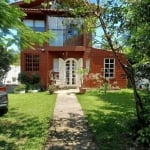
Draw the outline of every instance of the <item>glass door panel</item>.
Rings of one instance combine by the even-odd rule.
[[[71,60],[66,61],[65,67],[66,71],[66,84],[72,86],[72,85],[76,85],[76,64],[75,60],[69,59]]]

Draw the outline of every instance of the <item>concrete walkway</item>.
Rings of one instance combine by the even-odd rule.
[[[47,140],[45,146],[44,150],[98,150],[98,149],[93,141],[92,135],[88,129],[87,125],[85,121],[82,109],[74,93],[74,92],[78,92],[78,90],[63,90],[56,92],[58,93],[55,107],[53,116],[53,120],[49,129],[49,132]]]

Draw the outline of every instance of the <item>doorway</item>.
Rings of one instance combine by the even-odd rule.
[[[75,59],[71,58],[70,58],[66,60],[65,63],[65,78],[66,82],[65,80],[66,86],[76,86],[77,82],[77,74],[76,76],[77,63]]]

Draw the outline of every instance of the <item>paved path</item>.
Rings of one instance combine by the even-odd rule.
[[[47,140],[45,146],[44,150],[98,150],[95,144],[92,139],[92,135],[88,129],[87,125],[84,118],[83,112],[79,103],[74,93],[74,92],[78,92],[74,90],[63,90],[58,92],[56,103],[53,116],[53,120],[49,129],[49,132]]]

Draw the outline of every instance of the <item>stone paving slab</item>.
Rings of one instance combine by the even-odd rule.
[[[58,92],[57,98],[52,121],[49,130],[47,141],[46,141],[44,150],[98,150],[93,140],[93,137],[88,128],[83,113],[82,109],[74,93],[74,90],[62,90]]]

